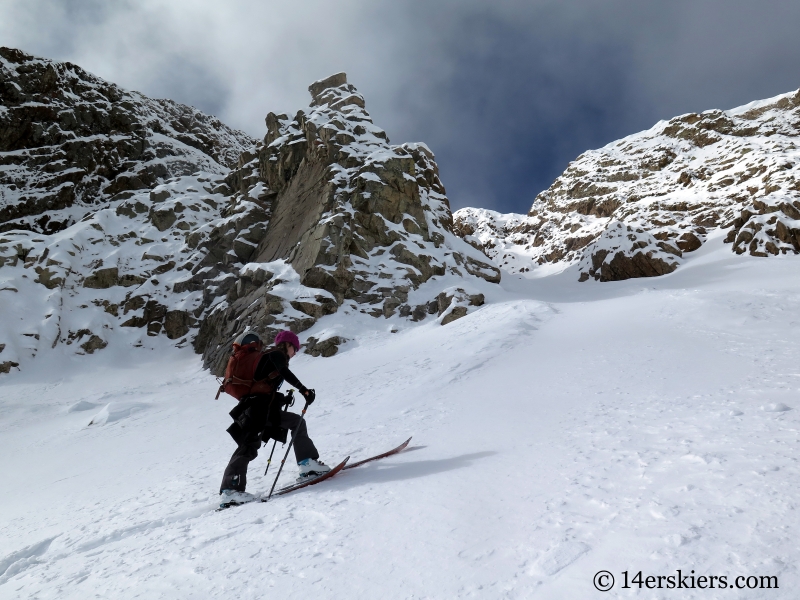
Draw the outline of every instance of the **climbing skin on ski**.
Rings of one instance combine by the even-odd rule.
[[[343,469],[347,463],[350,457],[348,456],[340,463],[329,471],[323,474],[300,483],[295,483],[280,489],[276,493],[276,495],[282,495],[320,482],[333,476]],[[262,498],[262,502],[268,501],[268,498]]]
[[[329,472],[324,474],[309,481],[293,484],[280,489],[276,494],[281,495],[286,494],[304,487],[318,483],[323,480],[332,477],[342,470],[346,470],[360,466],[366,463],[381,459],[399,453],[407,447],[412,438],[410,436],[404,443],[397,447],[384,453],[350,464],[348,464],[349,456],[341,463],[335,467]]]

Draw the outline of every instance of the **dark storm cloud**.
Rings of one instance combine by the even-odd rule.
[[[122,2],[9,0],[0,7],[0,42],[59,60],[70,60],[123,86],[197,106],[254,135],[264,135],[263,118],[268,110],[291,112],[308,105],[307,84],[342,69],[365,96],[376,123],[387,130],[393,142],[424,141],[435,151],[454,208],[471,205],[526,212],[535,194],[545,188],[579,154],[684,112],[731,107],[798,88],[800,3],[769,0],[756,3],[733,0],[707,0],[656,2],[608,0],[474,2],[463,0],[377,2],[373,0],[278,2],[187,0]]]
[[[649,3],[588,1],[567,3],[509,3],[449,11],[449,28],[442,30],[440,53],[455,63],[427,97],[427,116],[406,124],[409,137],[423,138],[435,149],[453,206],[476,205],[519,211],[526,211],[535,193],[547,187],[569,162],[587,149],[598,147],[681,113],[734,106],[798,88],[799,38],[794,34],[800,21],[800,6],[776,2],[754,3],[713,1]]]
[[[551,17],[521,22],[484,12],[471,15],[459,22],[456,36],[448,42],[447,54],[455,58],[451,76],[440,82],[436,95],[439,105],[421,120],[438,119],[415,131],[418,136],[427,131],[455,205],[490,205],[500,210],[527,210],[533,197],[561,172],[568,161],[600,140],[613,140],[624,127],[624,122],[638,107],[629,47],[618,39],[609,36],[565,35]]]

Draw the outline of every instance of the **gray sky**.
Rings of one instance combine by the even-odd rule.
[[[293,112],[308,105],[308,83],[342,70],[366,97],[368,110],[394,143],[424,140],[435,152],[453,209],[469,205],[526,213],[533,199],[582,151],[600,146],[681,113],[734,106],[799,88],[800,80],[800,2],[785,0],[661,0],[489,0],[296,0],[288,2],[261,0],[4,0],[0,5],[0,43],[48,58],[71,61],[108,80],[155,97],[168,97],[200,108],[259,138],[264,134],[266,112]]]

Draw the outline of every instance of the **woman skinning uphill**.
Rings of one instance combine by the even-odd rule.
[[[315,400],[315,390],[306,388],[288,368],[289,361],[299,351],[300,341],[292,331],[282,331],[275,338],[274,347],[262,352],[263,344],[258,335],[246,330],[233,343],[234,352],[229,362],[225,380],[221,389],[240,399],[239,403],[231,412],[234,422],[227,430],[238,445],[225,470],[220,489],[224,504],[235,504],[252,501],[254,496],[245,492],[248,464],[256,458],[262,442],[271,438],[285,443],[288,429],[292,432],[293,446],[300,473],[300,478],[316,477],[330,471],[330,467],[319,461],[319,453],[308,435],[305,421],[297,414],[283,410],[287,397],[278,391],[284,381],[297,388],[309,405]],[[254,374],[243,377],[240,372],[249,370]]]

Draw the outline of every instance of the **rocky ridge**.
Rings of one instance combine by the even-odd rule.
[[[715,230],[726,229],[725,239],[735,253],[761,256],[800,252],[800,90],[728,111],[715,110],[680,116],[576,158],[548,189],[538,195],[527,215],[505,214],[474,208],[459,209],[454,215],[455,231],[509,272],[525,272],[535,269],[553,270],[577,263],[581,281],[591,278],[602,281],[662,275],[674,271],[682,262],[684,254],[697,250]]]
[[[154,132],[152,120],[136,133],[148,149],[163,143],[154,159],[148,154],[126,157],[125,170],[107,180],[108,171],[85,170],[69,188],[86,192],[64,207],[43,201],[47,210],[4,222],[9,226],[0,235],[0,299],[5,317],[0,324],[0,372],[8,372],[46,349],[59,347],[86,355],[116,343],[155,348],[166,339],[180,346],[192,343],[215,373],[223,367],[231,339],[243,328],[255,329],[267,337],[286,327],[305,334],[308,354],[330,357],[348,338],[340,332],[314,326],[321,319],[338,311],[370,319],[420,321],[433,314],[442,325],[461,317],[485,300],[481,289],[501,276],[487,258],[452,233],[452,216],[432,153],[422,144],[390,145],[385,133],[374,125],[359,94],[341,74],[311,85],[312,103],[307,115],[302,110],[293,118],[269,114],[265,139],[241,150],[242,138],[236,136],[215,155],[221,160],[238,155],[232,171],[210,156]],[[28,169],[42,200],[64,183],[47,177],[50,160],[62,166],[60,150],[51,145],[40,154],[42,163],[18,161],[3,173]],[[91,81],[89,96],[109,85],[73,67],[26,57],[28,72],[82,74]],[[3,210],[20,206],[22,187],[2,179]],[[5,68],[21,55],[7,50],[2,54]],[[30,148],[2,155],[30,157]],[[57,127],[42,117],[41,128],[53,132]],[[103,134],[106,139],[121,140],[125,136]],[[3,116],[16,107],[2,106]]]
[[[227,343],[239,327],[250,326],[269,337],[277,330],[288,326],[302,332],[310,327],[321,317],[336,312],[342,305],[380,319],[396,316],[418,322],[434,312],[445,322],[483,302],[481,293],[466,293],[463,288],[473,282],[500,282],[500,273],[481,252],[477,252],[452,233],[452,215],[432,152],[423,144],[391,145],[385,132],[375,125],[365,107],[365,100],[341,73],[310,85],[312,102],[308,112],[300,111],[292,118],[271,113],[265,118],[268,131],[262,143],[241,156],[239,166],[226,179],[235,192],[231,202],[232,210],[241,203],[257,203],[270,215],[263,237],[255,236],[243,254],[253,263],[226,279],[227,301],[214,307],[202,326],[194,346],[212,367],[219,371],[227,351]],[[271,265],[277,260],[280,273],[289,264],[303,289],[301,296],[287,302],[277,302],[275,292],[287,281]],[[435,282],[447,275],[465,281],[459,291],[446,292]],[[427,283],[422,300],[412,301],[413,293]],[[331,342],[322,354],[336,350]]]
[[[135,92],[126,91],[87,72],[75,65],[36,58],[14,49],[0,47],[0,232],[22,229],[42,233],[51,233],[65,229],[111,199],[139,190],[150,189],[168,179],[201,171],[222,175],[234,165],[242,151],[254,143],[252,138],[191,107],[168,100],[154,100]]]

